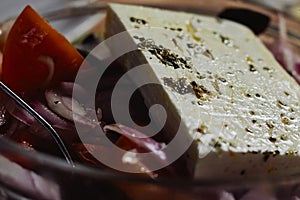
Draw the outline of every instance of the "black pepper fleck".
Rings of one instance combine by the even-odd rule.
[[[216,149],[221,148],[222,145],[217,141],[214,145],[214,146]]]
[[[208,132],[208,127],[204,125],[200,125],[202,126],[198,127],[197,132],[201,133],[202,134],[207,134]]]
[[[199,101],[196,103],[200,106],[203,106],[203,103]]]
[[[187,43],[187,47],[191,49],[195,48],[197,45],[196,43]]]
[[[252,72],[256,72],[257,71],[254,65],[250,64],[249,65],[249,71]]]
[[[213,60],[215,59],[211,51],[209,50],[205,50],[202,54],[207,57]]]
[[[277,103],[278,107],[286,106],[288,105],[282,102],[283,101],[278,100]]]
[[[248,112],[252,115],[255,115],[255,112],[251,110],[251,111]]]
[[[200,75],[200,74],[196,76],[198,79],[205,79],[207,77],[204,75]]]
[[[253,131],[248,128],[245,128],[245,131],[251,133],[253,133]]]
[[[251,97],[251,94],[247,93],[245,93],[245,96],[249,98]]]
[[[228,82],[227,81],[226,79],[222,77],[218,77],[218,80],[224,83]]]
[[[280,134],[280,139],[284,141],[288,140],[288,139],[287,135],[283,134],[281,136]]]
[[[260,97],[262,96],[258,93],[256,93],[255,96],[259,98]]]
[[[130,21],[134,23],[145,25],[147,24],[147,21],[146,20],[133,17],[130,17]]]
[[[274,127],[274,125],[270,122],[266,121],[266,125],[267,125],[269,129],[273,129]]]
[[[223,44],[228,45],[232,45],[232,41],[229,37],[221,35],[220,34],[220,38]]]
[[[206,101],[207,100],[209,100],[209,98],[212,94],[211,92],[202,85],[200,84],[198,84],[194,81],[193,80],[190,84],[192,87],[195,95],[198,99]]]
[[[179,27],[180,28],[169,27],[165,27],[163,28],[168,29],[172,31],[179,31],[179,32],[183,30],[183,29]]]
[[[282,117],[282,120],[281,118],[282,123],[286,125],[290,125],[291,123],[291,121],[286,117]]]
[[[273,143],[274,143],[278,140],[276,138],[270,137],[269,136],[269,141]]]

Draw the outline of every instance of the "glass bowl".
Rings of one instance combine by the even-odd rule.
[[[1,136],[0,141],[0,195],[1,199],[156,199],[216,199],[225,200],[240,199],[244,200],[251,199],[297,199],[300,195],[300,169],[292,172],[288,172],[281,176],[271,177],[258,177],[239,179],[228,179],[216,177],[208,179],[194,180],[182,178],[163,178],[158,180],[149,178],[142,176],[135,176],[128,174],[115,173],[102,170],[78,163],[73,167],[69,165],[61,158],[40,152],[28,151],[19,145]],[[271,20],[269,25],[266,29],[260,36],[263,41],[271,43],[279,38],[278,20],[278,16],[275,11],[248,3],[237,1],[233,1],[201,0],[197,1],[191,0],[182,1],[178,0],[174,1],[168,0],[162,1],[156,0],[150,1],[146,0],[138,1],[123,1],[121,0],[116,2],[138,4],[191,12],[209,15],[216,16],[221,12],[228,8],[244,8],[254,10],[269,16]],[[289,40],[296,52],[300,52],[300,26],[298,22],[287,16],[286,19]],[[88,34],[88,32],[95,32],[99,33],[103,32],[103,21],[99,21],[94,27],[83,34]],[[91,6],[97,6],[97,2],[93,2]]]

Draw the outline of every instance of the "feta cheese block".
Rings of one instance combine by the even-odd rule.
[[[160,85],[152,85],[140,88],[148,106],[159,103],[166,108],[168,115],[165,128],[167,137],[171,140],[176,132],[177,125],[182,121],[183,127],[182,131],[194,141],[186,153],[189,168],[195,178],[233,177],[274,176],[293,174],[300,167],[300,87],[278,63],[258,38],[247,27],[230,21],[202,15],[139,6],[116,4],[110,4],[108,9],[106,27],[106,36],[109,37],[126,30],[129,38],[127,42],[137,45],[138,50],[124,56],[124,65],[128,70],[145,62],[151,66],[146,75],[140,78],[150,82],[158,81]],[[112,51],[117,51],[118,47]]]

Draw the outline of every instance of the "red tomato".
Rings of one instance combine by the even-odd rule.
[[[75,77],[78,70],[83,60],[83,58],[77,50],[59,33],[49,24],[35,11],[29,6],[27,6],[18,17],[15,22],[8,35],[7,40],[4,46],[3,54],[2,75],[3,81],[12,89],[16,92],[32,92],[38,89],[59,83],[61,81],[72,81]]]

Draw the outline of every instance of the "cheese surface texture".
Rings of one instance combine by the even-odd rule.
[[[108,12],[106,29],[108,37],[127,30],[135,30],[128,33],[132,43],[136,44],[139,50],[126,58],[125,64],[127,68],[131,68],[138,64],[147,63],[151,66],[147,76],[140,78],[158,81],[162,87],[161,91],[153,86],[141,90],[147,104],[160,103],[165,106],[169,113],[173,115],[167,122],[167,127],[176,129],[175,125],[181,119],[184,125],[184,132],[195,141],[188,152],[190,167],[195,178],[209,177],[244,176],[251,176],[255,174],[277,174],[291,172],[299,166],[300,144],[300,87],[284,70],[276,61],[273,56],[256,36],[247,28],[234,22],[201,15],[150,8],[117,4],[110,4]],[[172,139],[172,134],[167,136]]]

